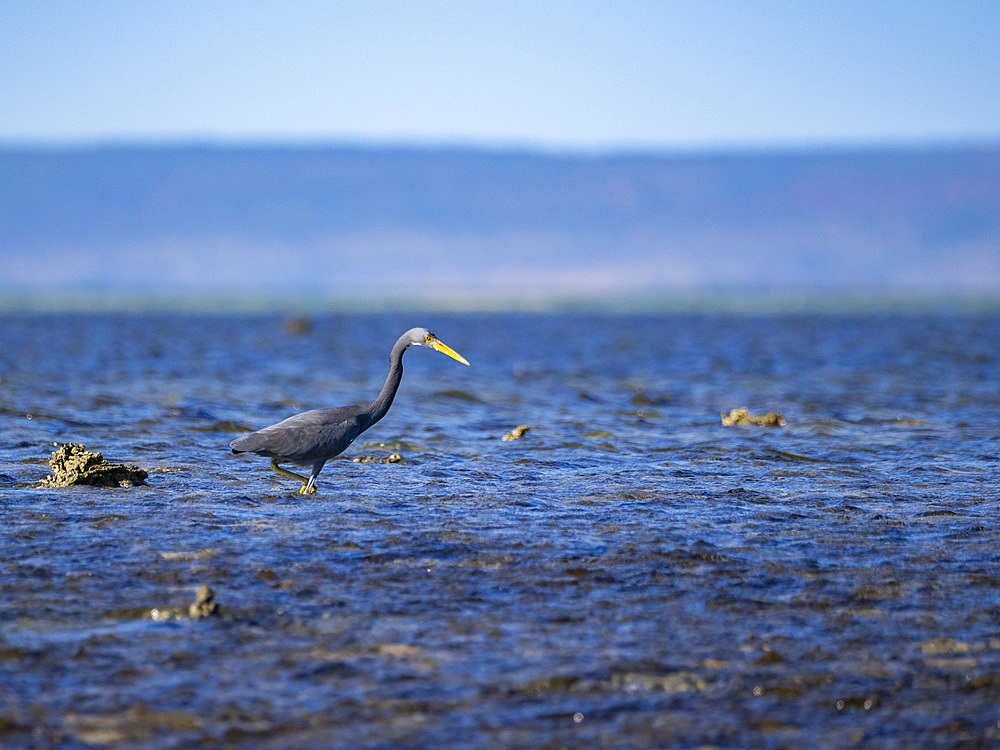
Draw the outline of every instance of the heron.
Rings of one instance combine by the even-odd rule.
[[[425,328],[412,328],[399,337],[389,352],[390,368],[382,389],[370,404],[316,409],[297,414],[278,423],[235,439],[230,444],[233,453],[251,453],[271,458],[271,469],[280,475],[303,482],[299,494],[314,494],[317,477],[327,461],[345,451],[359,435],[382,419],[389,410],[401,381],[403,353],[412,345],[428,347],[444,354],[468,366],[469,362]],[[312,467],[309,477],[282,468],[281,463]]]

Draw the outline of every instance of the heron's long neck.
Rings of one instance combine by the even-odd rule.
[[[367,419],[366,429],[384,417],[391,405],[400,384],[403,370],[402,365],[402,356],[409,344],[402,337],[393,347],[390,353],[390,368],[384,384],[381,390],[374,400],[366,407]]]

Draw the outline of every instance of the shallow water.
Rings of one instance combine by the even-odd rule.
[[[0,746],[172,748],[211,742],[258,747],[718,746],[723,747],[978,747],[1000,742],[1000,317],[987,315],[341,315],[315,318],[298,334],[282,316],[71,315],[0,316]],[[370,400],[384,378],[390,343],[412,325],[426,325],[473,363],[469,369],[425,349],[407,352],[403,385],[388,416],[320,474],[318,495],[303,498],[258,457],[230,455],[226,445],[241,429],[263,427],[301,409]],[[130,489],[38,489],[53,442],[73,441],[150,471],[148,485]],[[719,413],[741,406],[784,414],[784,428],[722,427]],[[184,613],[202,583],[214,589],[221,616],[193,620]],[[403,463],[355,463],[350,458],[394,452]],[[500,440],[518,423],[532,428],[520,440]]]

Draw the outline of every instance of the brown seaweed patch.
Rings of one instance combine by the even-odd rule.
[[[517,694],[540,695],[567,692],[581,686],[582,680],[579,676],[570,674],[562,674],[543,677],[530,681],[514,689]]]
[[[509,432],[502,436],[502,441],[511,441],[516,440],[522,437],[530,430],[530,426],[521,424],[515,427]]]
[[[945,655],[952,656],[958,654],[967,654],[971,651],[969,643],[956,640],[950,637],[941,636],[930,639],[919,644],[921,651],[924,656],[938,656]]]
[[[183,561],[206,560],[210,559],[218,554],[218,551],[212,548],[203,548],[196,551],[166,551],[160,552],[160,556],[165,559],[173,559]]]
[[[449,399],[454,399],[474,403],[486,403],[483,399],[476,395],[467,391],[459,389],[449,389],[436,392],[431,397],[436,400]]]
[[[107,462],[100,452],[87,451],[82,444],[69,443],[57,445],[57,450],[52,453],[49,464],[53,474],[39,482],[39,487],[66,487],[74,485],[82,485],[130,487],[145,484],[148,472],[135,465],[130,465]]]
[[[412,645],[397,643],[383,643],[377,645],[377,650],[378,654],[387,656],[400,657],[413,656],[419,653],[419,649]]]
[[[651,691],[660,691],[668,693],[681,693],[702,691],[708,687],[708,683],[695,672],[687,670],[662,673],[656,672],[623,672],[613,674],[610,679],[610,686],[615,689],[630,691],[639,689]]]
[[[136,741],[161,737],[166,734],[196,729],[201,726],[201,719],[194,713],[183,711],[160,712],[151,710],[145,703],[139,702],[126,711],[120,713],[98,714],[69,714],[65,720],[65,731],[76,739],[87,744],[103,745],[123,742],[129,744]]]
[[[228,420],[218,421],[211,425],[205,426],[192,426],[188,428],[193,431],[202,432],[242,433],[248,432],[252,432],[254,429],[246,425]]]
[[[786,424],[786,421],[782,415],[775,412],[770,412],[760,415],[751,414],[747,407],[734,408],[727,414],[723,413],[721,418],[723,426],[743,425],[762,426],[781,426]]]

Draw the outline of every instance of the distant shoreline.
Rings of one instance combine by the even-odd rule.
[[[448,148],[143,147],[122,145],[88,150],[0,151],[0,295],[31,298],[40,295],[84,307],[159,306],[216,306],[216,298],[237,298],[241,307],[396,307],[400,300],[461,309],[592,307],[816,307],[830,297],[871,298],[881,307],[889,299],[945,294],[1000,294],[1000,144],[975,146],[871,148],[671,155],[561,155]]]

